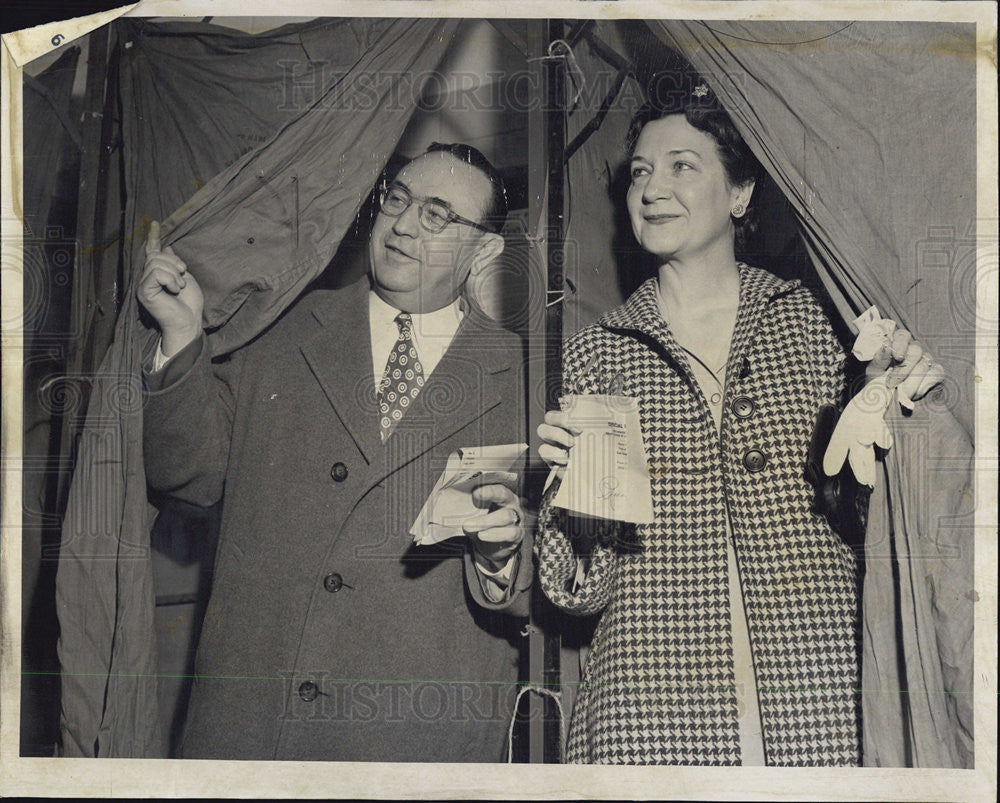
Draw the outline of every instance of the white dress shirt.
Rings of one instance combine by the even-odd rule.
[[[411,337],[423,370],[424,379],[428,379],[450,345],[464,316],[459,300],[457,299],[447,306],[429,313],[412,313]],[[377,386],[383,376],[389,356],[399,337],[399,328],[394,319],[401,311],[389,304],[372,291],[369,295],[369,315],[374,379]]]

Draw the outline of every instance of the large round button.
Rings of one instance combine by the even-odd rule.
[[[348,470],[346,465],[342,462],[336,462],[331,468],[330,475],[335,482],[343,482],[348,476]]]
[[[743,462],[748,471],[753,472],[758,472],[762,470],[766,463],[766,457],[760,450],[748,450],[743,457]]]
[[[741,418],[747,418],[751,416],[755,409],[755,404],[752,399],[746,396],[738,396],[732,402],[731,409],[735,415]]]
[[[315,700],[319,693],[318,685],[311,681],[304,681],[298,688],[298,694],[301,699],[306,702],[311,702]]]
[[[344,585],[342,576],[338,573],[334,572],[324,577],[323,584],[325,590],[331,593],[337,593]]]

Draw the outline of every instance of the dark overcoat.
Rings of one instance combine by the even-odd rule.
[[[525,417],[521,341],[473,308],[407,414],[384,446],[379,434],[368,319],[368,279],[343,289],[312,291],[257,340],[225,359],[212,361],[204,341],[152,379],[144,415],[145,465],[151,487],[197,505],[225,500],[211,596],[196,659],[196,674],[183,744],[184,757],[404,761],[502,761],[517,669],[517,620],[531,576],[530,549],[524,548],[514,595],[499,606],[486,603],[465,542],[457,538],[436,547],[413,547],[409,530],[452,451],[463,447],[523,442]]]

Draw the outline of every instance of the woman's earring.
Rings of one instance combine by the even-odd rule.
[[[738,219],[742,217],[745,213],[745,209],[742,203],[738,203],[732,210],[731,214],[734,218]]]

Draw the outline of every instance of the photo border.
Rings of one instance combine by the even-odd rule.
[[[498,798],[525,799],[588,798],[652,798],[738,800],[993,800],[996,794],[997,536],[997,345],[995,336],[980,329],[977,336],[976,446],[975,603],[975,770],[889,768],[613,767],[520,764],[416,764],[404,763],[25,758],[19,756],[21,629],[21,526],[22,355],[20,332],[4,330],[2,358],[3,448],[1,587],[2,591],[2,665],[0,669],[0,793],[4,796],[165,797],[198,796]],[[362,1],[358,2],[303,2],[295,5],[295,16],[438,16],[534,18],[657,18],[695,18],[932,20],[977,24],[978,187],[977,222],[981,225],[978,270],[997,270],[997,128],[996,3],[988,2],[675,2],[561,0],[498,2]],[[93,17],[43,26],[3,38],[2,213],[5,221],[21,220],[21,63],[44,54],[58,34],[62,45],[96,27]],[[126,8],[126,16],[288,16],[288,6],[251,0],[149,0]],[[3,230],[2,259],[4,278],[23,276],[20,231]],[[997,320],[997,286],[979,277],[977,303],[979,320]],[[22,307],[22,288],[19,281],[3,281],[3,321]],[[98,14],[102,25],[123,11]]]

